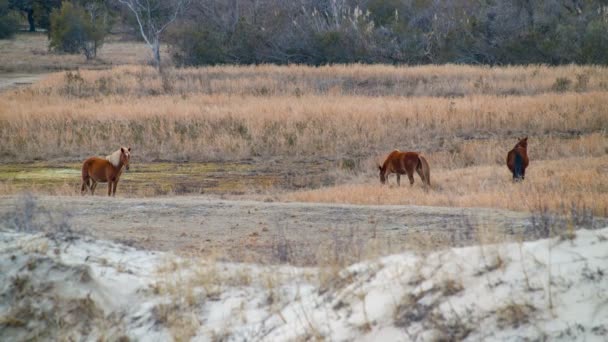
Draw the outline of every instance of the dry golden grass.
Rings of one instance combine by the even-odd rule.
[[[597,66],[563,66],[559,67],[537,66],[488,67],[447,65],[437,66],[421,66],[359,65],[355,64],[312,67],[299,65],[283,66],[266,65],[254,66],[222,66],[198,68],[169,69],[162,75],[152,68],[144,68],[137,66],[122,66],[109,71],[88,70],[81,75],[89,85],[82,90],[94,90],[81,92],[77,95],[96,96],[99,86],[103,84],[103,92],[123,95],[156,95],[162,93],[193,94],[199,93],[267,96],[276,95],[323,95],[327,96],[350,95],[389,96],[429,96],[460,97],[474,94],[511,96],[516,95],[534,95],[548,92],[585,91],[608,91],[608,68]],[[104,49],[117,51],[107,57],[116,64],[124,64],[137,59],[129,59],[127,53],[118,43],[108,43]],[[40,88],[53,87],[59,91],[64,82],[62,73],[51,77]],[[143,46],[132,49],[136,51]]]
[[[196,161],[253,159],[259,164],[275,158],[303,161],[332,160],[337,167],[361,176],[336,187],[281,195],[286,200],[385,204],[410,204],[497,207],[530,211],[541,205],[557,210],[566,206],[589,207],[598,215],[606,215],[606,169],[608,149],[608,68],[602,67],[564,66],[560,67],[528,66],[494,68],[450,65],[409,67],[348,65],[319,67],[262,65],[241,67],[227,66],[192,69],[169,69],[161,75],[149,67],[124,66],[106,70],[89,70],[76,73],[55,73],[29,88],[0,94],[0,159],[5,162],[60,159],[76,161],[93,154],[101,154],[120,145],[131,145],[138,160]],[[431,164],[434,189],[426,194],[419,187],[395,189],[377,186],[376,165],[394,148],[424,152]],[[526,182],[513,185],[504,163],[505,154],[523,134],[530,137],[529,154],[532,162]]]
[[[280,196],[280,200],[291,201],[345,203],[374,205],[398,204],[461,207],[490,207],[532,212],[547,210],[571,215],[573,209],[579,212],[586,209],[599,216],[608,216],[608,156],[593,158],[568,158],[550,161],[532,161],[526,173],[526,181],[519,183],[513,183],[508,169],[503,165],[493,165],[469,167],[465,168],[431,170],[432,190],[425,192],[417,175],[414,186],[410,187],[406,177],[402,177],[402,187],[396,187],[396,180],[393,175],[389,180],[390,186],[381,186],[377,175],[367,174],[361,181],[332,187],[288,193]]]
[[[494,139],[494,144],[512,145],[514,136],[526,134],[543,139],[550,136],[565,137],[594,133],[604,134],[608,123],[606,91],[601,90],[606,73],[604,68],[592,69],[572,66],[559,68],[527,67],[496,69],[449,66],[403,68],[353,65],[316,68],[299,66],[221,67],[177,70],[165,77],[143,67],[121,67],[108,71],[83,71],[77,74],[56,73],[28,89],[6,93],[0,96],[0,155],[7,160],[25,161],[35,159],[65,158],[74,160],[118,144],[132,144],[144,160],[194,160],[237,159],[255,156],[284,156],[361,157],[371,154],[382,154],[395,147],[430,152],[441,151],[458,152],[466,139]],[[555,75],[584,72],[589,73],[588,91],[558,93],[549,91]],[[413,82],[416,77],[428,77],[428,82],[414,81],[424,85],[419,96],[393,96],[394,89]],[[496,78],[495,89],[489,95],[468,86],[476,77]],[[347,77],[375,77],[381,86],[357,85],[351,93],[345,90]],[[500,95],[514,83],[531,95],[513,96]],[[460,92],[467,96],[455,98],[442,97],[445,92]],[[336,91],[325,86],[332,80],[339,80]],[[538,83],[528,83],[525,78],[540,74]],[[399,87],[384,82],[393,78],[399,79]],[[264,86],[265,81],[277,81],[274,87]],[[441,90],[449,85],[449,91]]]

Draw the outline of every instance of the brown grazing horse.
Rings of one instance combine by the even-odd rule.
[[[84,161],[82,168],[82,180],[81,193],[83,196],[86,192],[85,187],[91,190],[91,194],[93,195],[98,182],[108,182],[108,196],[114,196],[116,191],[117,184],[122,173],[123,166],[129,171],[129,166],[131,147],[121,147],[120,149],[109,155],[104,158],[95,157],[91,157]]]
[[[407,174],[411,185],[414,183],[414,170],[418,173],[423,182],[423,185],[430,186],[430,171],[429,164],[423,156],[415,152],[401,152],[398,150],[394,150],[388,156],[382,166],[379,166],[380,174],[380,180],[382,184],[386,183],[390,174],[393,173],[397,174],[397,183],[400,187],[400,175]]]
[[[527,141],[528,137],[525,137],[518,142],[513,149],[508,152],[507,158],[506,162],[509,169],[513,175],[513,181],[519,181],[525,179],[525,171],[529,164],[529,161],[527,153]]]

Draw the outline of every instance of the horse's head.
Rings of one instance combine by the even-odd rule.
[[[129,166],[131,149],[130,147],[121,147],[121,151],[120,160],[125,167],[126,170],[129,170]]]
[[[527,141],[528,137],[527,136],[523,138],[518,142],[517,146],[524,147],[522,148],[527,148]]]
[[[378,166],[379,170],[379,175],[381,183],[384,184],[386,183],[386,179],[385,170],[383,170],[382,166]]]

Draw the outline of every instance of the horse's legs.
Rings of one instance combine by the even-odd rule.
[[[118,181],[114,181],[113,184],[113,191],[112,196],[115,196],[115,194],[117,186]]]
[[[408,170],[410,169],[406,170],[407,172],[407,173],[410,183],[411,187],[414,183],[413,170]]]
[[[85,196],[85,190],[86,192],[89,188],[89,179],[84,179],[82,180],[81,191],[81,195]],[[85,189],[86,186],[86,191]]]
[[[92,184],[90,186],[91,194],[94,195],[94,192],[96,188],[97,184],[98,183],[94,180],[91,180]]]
[[[397,173],[396,175],[397,179],[397,185],[400,186],[400,174]]]
[[[108,181],[108,196],[111,196],[112,186],[113,182],[109,180]]]

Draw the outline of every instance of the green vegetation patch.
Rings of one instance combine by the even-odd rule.
[[[255,191],[273,186],[279,179],[280,175],[258,170],[254,164],[238,163],[132,163],[129,171],[124,171],[119,184],[119,192],[125,193],[129,196],[149,196],[204,193],[221,194],[240,194]],[[81,183],[81,163],[69,164],[30,163],[26,164],[0,164],[0,185],[4,185],[0,190],[4,193],[10,193],[22,191],[30,191],[55,194],[78,194]],[[107,188],[105,184],[99,184],[96,193],[104,194]]]

